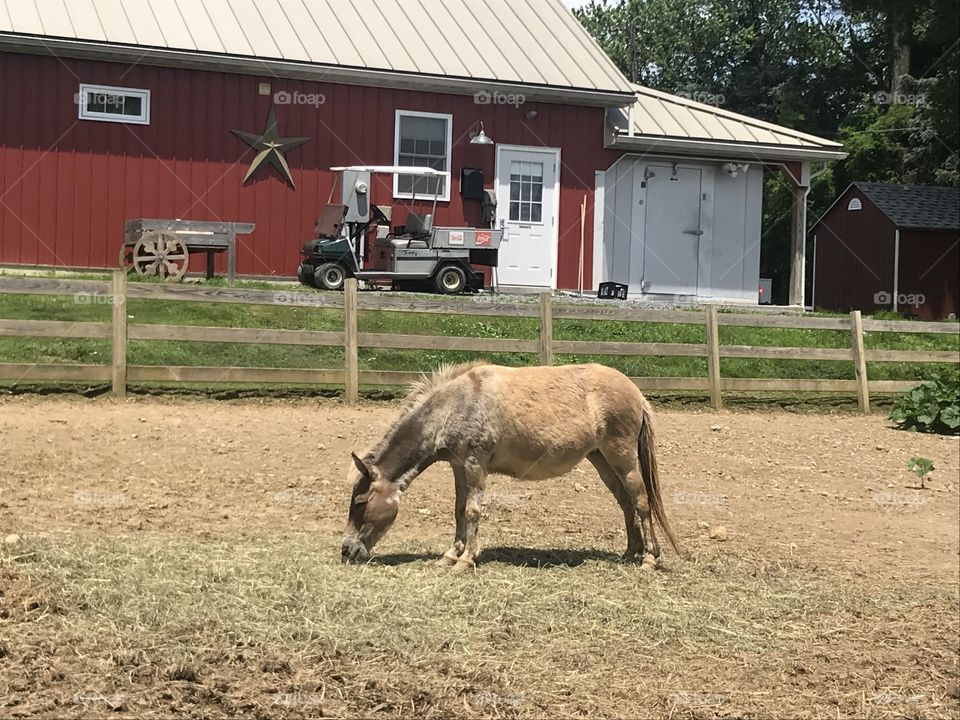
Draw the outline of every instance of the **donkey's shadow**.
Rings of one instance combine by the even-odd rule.
[[[621,562],[621,556],[615,553],[593,549],[554,549],[497,546],[483,549],[477,565],[497,563],[519,567],[544,569],[556,567],[576,567],[590,561]],[[440,555],[433,553],[394,553],[372,557],[370,563],[392,566],[438,559]]]

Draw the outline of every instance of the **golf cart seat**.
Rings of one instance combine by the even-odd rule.
[[[429,242],[433,227],[433,214],[419,214],[411,211],[406,218],[403,234],[377,240],[377,245],[388,246],[404,249],[429,249]]]
[[[375,245],[379,247],[390,247],[400,249],[429,249],[429,236],[421,237],[412,237],[408,235],[401,236],[394,236],[377,239]]]
[[[430,235],[433,228],[433,218],[432,214],[419,214],[414,212],[410,212],[407,218],[405,227],[407,236],[409,235],[413,238],[422,238]]]
[[[343,204],[337,204],[331,203],[326,205],[315,225],[315,231],[318,238],[335,238],[339,237],[341,228],[347,211],[347,206]]]

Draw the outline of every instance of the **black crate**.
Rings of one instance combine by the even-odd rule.
[[[600,283],[597,297],[600,299],[611,299],[626,300],[628,295],[628,285],[612,282]]]

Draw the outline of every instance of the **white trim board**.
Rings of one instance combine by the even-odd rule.
[[[606,172],[598,169],[595,173],[595,183],[593,205],[593,267],[591,291],[597,291],[602,280],[604,257],[604,230],[605,190]]]

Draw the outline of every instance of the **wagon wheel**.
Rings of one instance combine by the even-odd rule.
[[[144,234],[137,242],[133,251],[133,264],[138,274],[148,276],[157,276],[164,279],[172,279],[178,281],[185,275],[189,264],[189,253],[185,242],[175,235],[158,231],[152,231]]]
[[[133,258],[133,254],[134,246],[126,243],[121,246],[119,256],[119,268],[128,273],[134,269]]]

